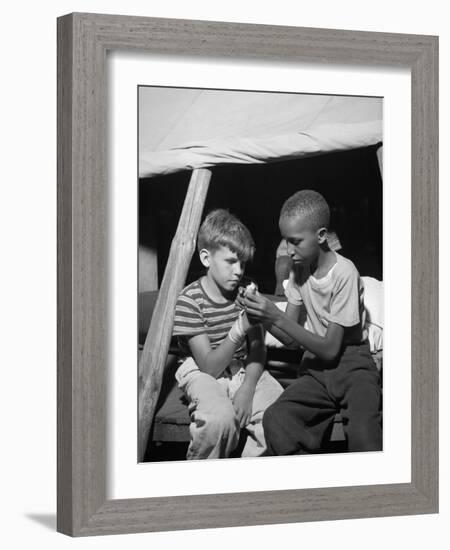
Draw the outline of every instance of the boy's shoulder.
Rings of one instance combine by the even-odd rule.
[[[200,283],[200,280],[196,280],[191,283],[182,289],[178,296],[177,303],[183,302],[184,303],[188,302],[194,304],[198,305],[204,302],[204,293]]]
[[[360,278],[359,273],[356,267],[352,261],[344,256],[335,252],[336,258],[336,262],[332,267],[326,276],[322,279],[322,283],[328,285],[340,281],[344,281],[350,278],[355,277]],[[290,276],[290,281],[295,284],[302,286],[309,281],[315,281],[315,284],[319,284],[317,280],[312,277],[308,267],[304,267],[298,271],[292,270]]]
[[[357,268],[351,260],[344,256],[335,252],[337,261],[335,269],[336,273],[342,276],[348,276],[355,275],[359,277],[359,273]]]
[[[336,253],[337,261],[332,272],[332,286],[334,291],[349,285],[347,284],[360,286],[362,284],[359,273],[354,263],[346,257]]]
[[[200,280],[198,279],[186,286],[180,291],[179,296],[187,296],[192,297],[193,294],[194,296],[198,293],[202,293],[201,285],[200,284]]]

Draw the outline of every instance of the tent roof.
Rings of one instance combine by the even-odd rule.
[[[382,141],[382,98],[314,95],[279,93],[140,87],[139,92],[139,170],[141,178],[188,169],[211,167],[218,164],[235,163],[260,163],[291,159],[331,151],[348,149],[370,145]]]

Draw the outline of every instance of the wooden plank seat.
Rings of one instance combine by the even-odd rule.
[[[152,440],[155,442],[188,442],[190,438],[189,433],[190,418],[186,402],[182,392],[175,384],[160,408],[156,413],[154,424]]]

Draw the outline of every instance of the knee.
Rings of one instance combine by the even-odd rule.
[[[264,431],[266,438],[270,439],[272,434],[278,432],[279,430],[280,416],[281,418],[279,403],[275,402],[267,408],[263,415],[262,422]]]
[[[214,414],[209,416],[206,420],[206,425],[205,427],[210,437],[216,440],[220,440],[233,438],[239,432],[239,423],[235,415],[234,409],[231,405],[230,407],[223,407]]]

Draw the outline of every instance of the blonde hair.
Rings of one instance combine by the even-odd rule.
[[[212,251],[219,249],[221,246],[228,247],[232,252],[236,253],[240,261],[246,262],[252,259],[255,251],[255,245],[249,230],[238,218],[225,209],[217,209],[210,212],[206,217],[201,226],[198,234],[197,245],[198,251],[205,249]]]

